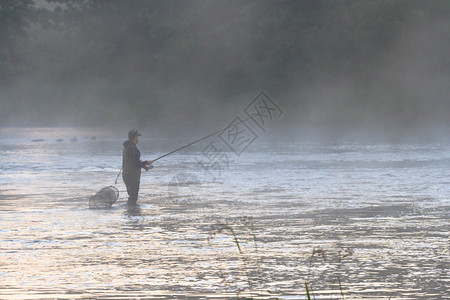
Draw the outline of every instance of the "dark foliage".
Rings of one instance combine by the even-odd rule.
[[[56,120],[61,111],[71,111],[76,117],[69,122],[95,124],[120,119],[152,124],[167,121],[187,124],[193,118],[207,118],[205,112],[241,109],[261,88],[271,92],[291,114],[286,121],[293,122],[300,117],[311,124],[328,122],[346,127],[350,120],[360,122],[374,119],[405,120],[408,127],[410,121],[437,113],[437,120],[445,119],[450,109],[447,96],[450,73],[450,41],[450,1],[388,0],[359,1],[353,0],[256,1],[252,0],[205,1],[143,0],[126,1],[116,0],[50,0],[38,2],[44,6],[33,5],[33,1],[0,0],[0,84],[3,88],[2,103],[9,110],[2,110],[2,120],[12,114],[36,121]],[[23,112],[23,108],[38,103],[39,109],[32,114]]]

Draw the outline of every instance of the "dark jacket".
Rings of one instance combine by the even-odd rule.
[[[124,174],[125,173],[140,173],[141,169],[142,168],[143,168],[147,165],[147,161],[141,161],[140,157],[141,155],[140,151],[134,143],[128,140],[123,143],[124,148],[123,153],[123,162],[122,166]]]

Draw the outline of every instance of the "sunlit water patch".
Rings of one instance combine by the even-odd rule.
[[[119,179],[120,198],[111,209],[88,209],[88,198],[104,186],[113,185],[121,163],[122,138],[104,132],[69,128],[47,128],[17,129],[0,129],[0,298],[124,298],[143,297],[159,299],[180,298],[225,298],[238,296],[260,298],[305,299],[305,281],[312,289],[316,299],[340,299],[339,279],[346,299],[447,299],[449,294],[449,233],[450,147],[446,145],[345,145],[327,146],[311,144],[257,145],[239,156],[229,153],[232,162],[214,179],[199,164],[203,144],[155,163],[155,168],[141,176],[140,208],[129,208],[125,205],[126,195],[123,183]],[[139,146],[146,160],[163,154],[157,145],[164,142],[143,137]]]

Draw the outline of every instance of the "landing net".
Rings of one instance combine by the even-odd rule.
[[[94,195],[90,197],[89,202],[89,207],[92,209],[96,209],[109,208],[116,202],[119,197],[119,193],[118,189],[114,186],[110,186],[108,187],[102,188],[101,190]]]

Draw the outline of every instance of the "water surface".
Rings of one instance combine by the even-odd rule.
[[[127,208],[124,184],[119,179],[120,198],[111,209],[88,209],[88,198],[103,187],[113,184],[120,167],[122,139],[107,132],[70,128],[2,128],[0,135],[0,298],[125,298],[142,297],[159,299],[180,298],[223,298],[241,296],[258,298],[305,299],[305,281],[313,288],[316,299],[340,299],[339,277],[346,299],[431,299],[446,299],[450,295],[449,244],[450,147],[446,145],[367,145],[349,144],[333,145],[301,144],[253,145],[239,156],[225,151],[230,163],[212,176],[200,165],[205,162],[204,149],[209,141],[155,163],[155,168],[141,176],[140,208]],[[174,148],[167,141],[143,136],[139,145],[145,159],[152,159]]]

